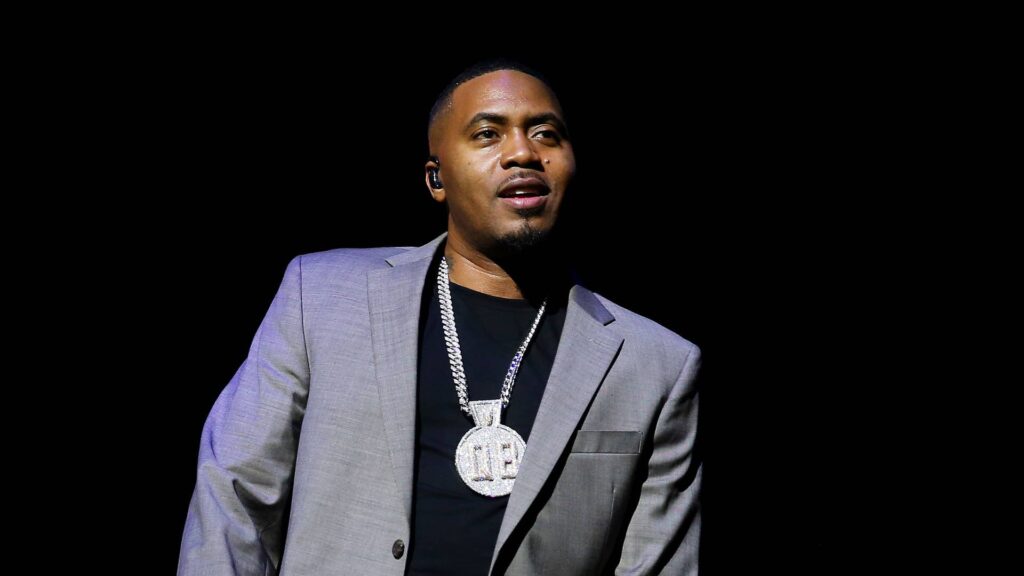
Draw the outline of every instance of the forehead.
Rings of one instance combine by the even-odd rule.
[[[555,112],[561,115],[560,107],[556,98],[549,88],[540,80],[530,75],[515,70],[502,70],[483,75],[466,82],[458,87],[452,94],[451,116],[457,126],[461,126],[476,114],[482,112],[491,112],[509,116],[520,114],[535,114],[539,112]]]

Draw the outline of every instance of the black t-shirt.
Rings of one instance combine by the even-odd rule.
[[[418,379],[416,469],[413,524],[408,574],[416,576],[453,575],[481,576],[487,573],[509,496],[491,498],[475,493],[462,480],[455,466],[456,447],[462,438],[475,424],[460,410],[443,335],[435,275],[427,278],[430,291],[421,333]],[[482,293],[451,283],[451,291],[455,323],[459,338],[470,401],[497,399],[513,356],[527,335],[539,308],[528,301],[502,298]],[[509,406],[502,411],[501,422],[519,433],[529,446],[529,436],[554,359],[566,312],[564,293],[560,298],[551,300],[524,357],[511,392]]]

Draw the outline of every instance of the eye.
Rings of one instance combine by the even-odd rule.
[[[538,131],[534,133],[534,137],[553,142],[559,142],[561,138],[560,134],[556,130],[552,129],[544,129]]]
[[[489,128],[486,128],[476,133],[474,136],[475,139],[491,139],[497,137],[498,133],[494,130]]]

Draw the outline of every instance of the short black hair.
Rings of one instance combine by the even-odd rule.
[[[549,81],[539,72],[523,62],[507,58],[494,58],[475,63],[458,74],[440,93],[431,108],[428,121],[428,132],[442,111],[451,104],[452,94],[460,85],[480,76],[496,71],[511,70],[525,73],[538,79],[554,92]]]

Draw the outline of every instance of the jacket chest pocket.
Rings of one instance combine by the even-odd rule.
[[[610,431],[580,430],[575,433],[570,452],[575,453],[604,454],[639,454],[642,447],[643,433],[635,431]]]
[[[584,430],[576,432],[571,442],[570,451],[555,483],[541,495],[544,500],[532,529],[526,536],[526,545],[517,559],[526,573],[540,573],[552,566],[562,566],[564,574],[593,574],[601,571],[611,550],[607,544],[620,534],[625,520],[625,497],[631,489],[633,476],[640,459],[643,434],[635,431],[604,431]]]

